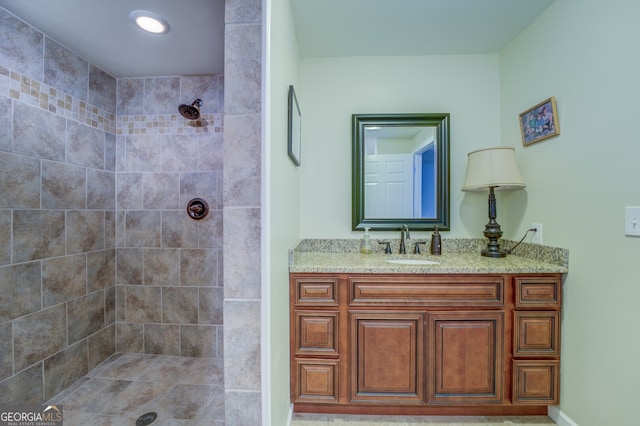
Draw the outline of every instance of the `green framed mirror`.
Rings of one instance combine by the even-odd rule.
[[[366,227],[375,230],[399,230],[405,223],[412,230],[433,230],[436,225],[442,231],[449,230],[450,202],[449,185],[450,117],[449,113],[414,113],[410,114],[352,114],[352,230],[360,230]]]

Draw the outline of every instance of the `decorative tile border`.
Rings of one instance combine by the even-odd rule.
[[[32,106],[39,107],[53,113],[115,135],[168,134],[176,134],[223,133],[223,113],[203,113],[201,119],[192,121],[185,119],[178,114],[132,115],[115,115],[71,96],[39,81],[0,65],[0,94]]]

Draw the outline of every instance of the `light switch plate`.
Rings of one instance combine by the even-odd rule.
[[[625,207],[625,235],[632,236],[640,236],[640,207]]]

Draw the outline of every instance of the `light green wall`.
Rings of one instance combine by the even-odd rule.
[[[288,0],[271,0],[269,12],[272,20],[267,20],[267,51],[268,117],[265,117],[267,141],[265,166],[267,219],[268,237],[268,294],[263,296],[266,300],[268,313],[267,336],[269,340],[270,376],[268,395],[270,399],[270,425],[286,425],[289,414],[290,401],[289,394],[289,324],[288,305],[289,301],[288,270],[288,249],[298,242],[300,234],[300,195],[299,183],[300,169],[291,162],[287,154],[287,104],[288,88],[290,84],[298,88],[298,53],[291,12]],[[305,106],[299,97],[301,108]]]
[[[362,232],[351,232],[351,115],[355,113],[389,113],[450,112],[451,118],[451,233],[445,233],[445,237],[480,237],[487,219],[486,206],[486,195],[460,192],[466,170],[467,153],[478,148],[500,145],[500,106],[499,55],[467,55],[462,56],[384,57],[362,57],[307,59],[301,61],[301,96],[304,96],[302,135],[302,155],[307,161],[301,169],[301,204],[302,236],[306,238],[359,238]],[[375,232],[373,237],[400,237],[394,232]],[[413,238],[423,238],[427,235],[416,234]]]
[[[561,410],[580,426],[630,425],[639,423],[637,401],[640,370],[638,366],[640,310],[637,305],[640,300],[640,237],[624,237],[624,206],[640,204],[640,144],[637,129],[640,99],[640,59],[638,43],[640,39],[640,2],[629,0],[556,0],[554,4],[502,53],[500,65],[501,79],[501,123],[504,144],[514,146],[527,187],[525,197],[506,199],[505,210],[517,209],[525,200],[527,208],[523,217],[504,222],[510,227],[524,227],[534,221],[543,224],[543,243],[570,249],[569,273],[564,286],[562,353]],[[556,96],[559,112],[560,136],[523,148],[519,137],[518,114],[550,96]]]

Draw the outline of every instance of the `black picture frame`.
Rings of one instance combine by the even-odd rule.
[[[288,92],[288,155],[296,166],[300,166],[301,162],[301,113],[293,85],[290,85]]]

